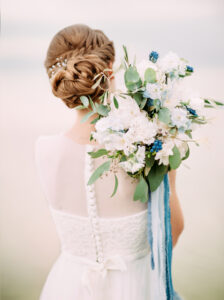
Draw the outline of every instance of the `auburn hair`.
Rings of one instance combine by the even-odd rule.
[[[80,96],[85,95],[91,96],[92,100],[97,100],[103,94],[104,90],[99,86],[94,89],[91,88],[97,79],[94,80],[94,77],[108,67],[110,62],[114,63],[115,55],[114,45],[102,31],[97,29],[93,29],[86,25],[82,24],[75,24],[64,28],[54,35],[48,48],[44,65],[50,79],[51,72],[50,72],[49,68],[57,63],[59,56],[61,60],[67,59],[67,64],[64,69],[56,68],[54,69],[55,73],[51,80],[52,91],[55,96],[63,100],[63,101],[69,108],[73,108],[81,104]],[[108,82],[104,81],[101,85],[104,88],[108,88]]]

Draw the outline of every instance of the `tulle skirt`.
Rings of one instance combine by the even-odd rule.
[[[133,260],[125,260],[125,266],[121,267],[121,269],[117,269],[111,265],[105,272],[100,272],[94,269],[94,265],[89,264],[87,260],[78,258],[65,252],[62,252],[57,259],[51,269],[46,280],[41,292],[39,300],[121,300],[147,300],[152,299],[151,292],[150,252],[141,257]]]

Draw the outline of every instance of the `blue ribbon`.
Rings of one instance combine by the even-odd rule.
[[[165,263],[165,269],[160,269],[159,267],[159,272],[163,272],[162,276],[159,276],[158,280],[165,277],[164,288],[166,295],[166,300],[176,300],[181,299],[178,294],[174,291],[173,287],[172,278],[171,268],[172,262],[172,232],[171,227],[170,208],[170,204],[169,202],[170,198],[170,194],[168,173],[165,175],[160,187],[161,189],[162,183],[164,186],[164,194],[162,198],[157,201],[163,201],[164,206],[163,205],[153,206],[162,211],[162,206],[164,208],[164,212],[158,211],[158,215],[165,217],[160,220],[162,227],[156,226],[153,229],[152,222],[152,214],[154,213],[152,210],[152,203],[153,199],[152,194],[149,187],[148,202],[148,241],[150,246],[151,254],[151,267],[153,271],[156,265],[158,267],[160,263],[159,259],[163,259]],[[165,245],[165,253],[162,249],[162,245],[158,245],[158,249],[154,249],[159,253],[158,260],[159,261],[155,261],[153,246],[153,242],[155,233],[154,231],[159,229],[157,228],[163,228],[164,232],[162,232],[162,239]],[[159,285],[163,287],[163,283]]]
[[[149,188],[148,191],[149,189],[148,197],[149,195],[148,202],[148,239],[150,247],[151,255],[151,268],[154,269],[155,265],[154,258],[153,245],[153,241],[152,224],[152,210],[151,199],[152,201],[151,196],[151,192]]]
[[[166,259],[165,257],[166,263],[166,287],[167,299],[173,299],[173,292],[172,276],[171,272],[172,256],[172,233],[171,228],[170,209],[169,200],[170,192],[169,187],[168,174],[166,173],[164,177],[164,212],[165,232],[165,251]]]

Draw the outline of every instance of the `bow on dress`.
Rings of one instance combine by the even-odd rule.
[[[116,256],[111,256],[105,259],[104,262],[100,263],[96,262],[91,262],[85,269],[82,277],[82,281],[83,285],[87,287],[89,293],[92,297],[92,299],[97,300],[105,300],[105,296],[104,292],[106,287],[105,282],[106,276],[108,272],[108,270],[116,270],[123,271],[127,270],[127,266],[123,258],[119,255],[114,255]]]

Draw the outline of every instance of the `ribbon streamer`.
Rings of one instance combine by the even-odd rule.
[[[170,196],[169,181],[168,174],[165,174],[164,178],[159,187],[152,193],[149,188],[148,215],[148,241],[150,246],[151,252],[151,270],[152,286],[153,288],[151,298],[157,300],[181,300],[180,296],[175,292],[173,288],[171,268],[172,264],[172,235],[170,215],[170,202],[169,204]]]

